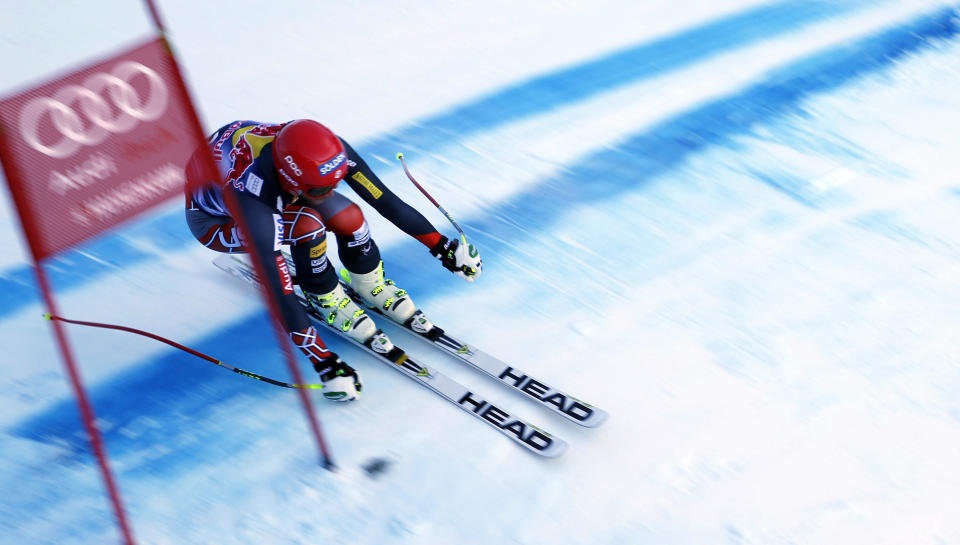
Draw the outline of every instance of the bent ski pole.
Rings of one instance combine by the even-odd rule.
[[[410,172],[406,164],[402,153],[397,153],[396,157],[401,163],[404,171],[406,175],[410,180],[427,198],[432,204],[440,210],[452,224],[459,233],[462,244],[466,245],[465,235],[463,231],[454,219],[414,178]]]
[[[57,320],[67,323],[99,328],[119,330],[136,334],[157,340],[179,349],[241,375],[274,385],[289,388],[316,389],[322,389],[324,385],[316,384],[296,384],[283,382],[234,367],[226,363],[200,352],[155,334],[129,327],[118,325],[72,320],[46,313],[43,317],[49,320]]]

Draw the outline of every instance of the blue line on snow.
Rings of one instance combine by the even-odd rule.
[[[569,202],[578,206],[613,198],[671,170],[707,147],[722,145],[734,136],[752,131],[758,123],[768,122],[789,113],[802,113],[801,103],[811,96],[829,91],[892,65],[906,56],[930,46],[934,40],[956,39],[960,31],[957,8],[950,6],[850,44],[807,57],[769,73],[764,80],[734,95],[699,105],[589,157],[578,159],[577,164],[557,177],[546,179],[505,201],[491,206],[482,217],[468,222],[475,230],[473,240],[486,254],[503,255],[513,253],[518,231],[526,233],[546,230],[569,210]],[[454,287],[450,282],[439,282],[431,273],[405,268],[402,257],[418,251],[416,244],[404,243],[383,250],[385,261],[393,264],[391,276],[402,279],[403,285],[413,293],[437,296]]]
[[[944,9],[842,48],[814,55],[771,73],[766,80],[732,96],[706,104],[666,121],[580,163],[584,165],[615,165],[617,176],[596,176],[591,167],[577,167],[558,178],[550,179],[489,211],[488,218],[514,218],[526,230],[541,230],[550,227],[567,209],[566,202],[582,203],[608,199],[670,170],[704,148],[727,142],[731,136],[749,131],[756,125],[799,110],[802,101],[815,94],[826,92],[893,64],[905,56],[929,46],[932,40],[954,38],[960,33],[960,23],[954,8]],[[163,394],[154,402],[148,399],[143,403],[112,399],[118,392],[155,386],[168,369],[177,368],[182,383],[205,377],[202,384],[219,390],[249,390],[249,386],[222,370],[211,370],[217,377],[207,376],[201,361],[196,369],[170,355],[146,362],[129,373],[94,389],[94,398],[100,417],[115,424],[124,422],[134,409],[142,416],[147,416],[161,423],[173,419],[172,427],[192,410],[191,401],[178,402],[176,398]],[[70,440],[68,430],[76,429],[76,414],[66,401],[20,423],[11,430],[13,434],[40,440],[50,437],[68,438],[74,449],[86,449],[79,436]],[[517,226],[498,219],[475,220],[481,246],[496,253],[508,253],[512,249],[503,241],[513,240]],[[436,279],[450,276],[438,267],[433,272],[407,270],[403,281],[415,292],[434,296],[460,284]],[[239,332],[251,330],[250,318],[242,324],[210,335],[202,344],[220,351],[232,347]],[[111,450],[122,457],[123,451],[136,448],[123,433],[108,433]],[[422,250],[412,241],[384,251],[398,257]],[[254,362],[249,353],[239,349],[227,356]],[[404,269],[403,259],[386,257],[395,271]],[[217,400],[218,396],[205,391],[205,398]],[[592,179],[589,185],[580,183],[586,178]],[[518,219],[513,211],[524,210]],[[170,416],[171,402],[177,411]]]
[[[168,437],[180,435],[183,430],[170,427],[182,426],[211,404],[226,403],[235,397],[262,398],[283,392],[283,388],[242,377],[179,350],[167,350],[161,355],[134,366],[90,389],[91,400],[96,409],[105,441],[114,457],[122,457],[129,448],[148,448],[152,444],[169,444]],[[249,335],[249,331],[269,331],[271,327],[265,313],[258,313],[193,343],[192,347],[201,352],[214,355],[224,362],[250,362],[239,365],[247,370],[287,380],[289,372],[277,356],[275,344],[262,342],[261,338]],[[26,419],[6,430],[10,435],[43,442],[54,442],[67,449],[61,456],[63,460],[80,455],[85,459],[89,446],[75,402],[71,397],[59,401],[48,409]],[[195,441],[193,434],[185,434],[182,440]],[[159,461],[147,460],[154,469]],[[194,451],[201,446],[190,444],[189,450]],[[136,471],[135,464],[127,467],[126,471]],[[226,336],[233,340],[227,342],[222,341]],[[261,367],[248,367],[259,362]],[[290,405],[296,415],[296,405]]]
[[[472,133],[498,126],[507,122],[581,100],[616,87],[665,74],[736,48],[742,47],[876,3],[863,1],[844,2],[789,0],[744,11],[652,42],[634,46],[590,62],[532,79],[490,95],[446,113],[422,121],[392,134],[358,146],[363,155],[390,157],[399,149],[424,152],[448,144],[451,139],[462,138]],[[147,224],[133,222],[126,234],[109,233],[75,251],[69,251],[48,261],[47,269],[54,287],[60,291],[80,287],[120,267],[125,267],[150,259],[153,255],[134,244],[137,239],[159,243],[168,248],[176,248],[195,243],[188,234],[182,214],[163,215]],[[19,266],[0,273],[0,319],[38,300],[37,291],[30,267]]]
[[[411,141],[426,148],[444,145],[452,136],[458,139],[489,128],[585,99],[617,87],[651,78],[689,66],[734,49],[748,46],[774,36],[799,30],[805,26],[858,9],[870,3],[864,2],[789,1],[750,9],[652,42],[630,47],[602,58],[561,71],[533,78],[432,118],[420,121],[394,134],[372,141],[368,147],[375,150],[386,150],[386,155],[392,157],[391,151],[403,146],[409,149]]]

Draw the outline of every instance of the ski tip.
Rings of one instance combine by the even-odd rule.
[[[598,427],[607,421],[609,414],[601,409],[595,407],[591,407],[592,413],[589,418],[577,422],[581,425],[590,428],[594,428]]]
[[[404,157],[401,151],[396,154],[396,159],[400,160],[402,161]]]
[[[569,446],[567,442],[556,437],[551,437],[552,440],[550,446],[545,449],[536,451],[535,452],[540,456],[551,459],[560,457],[563,454],[568,450]]]

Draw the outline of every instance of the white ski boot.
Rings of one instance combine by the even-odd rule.
[[[372,272],[362,274],[352,273],[343,268],[340,272],[341,278],[356,292],[367,307],[378,310],[395,322],[403,325],[417,312],[417,308],[405,290],[398,288],[392,280],[384,278],[383,263],[382,260]]]
[[[373,336],[377,329],[373,320],[345,292],[343,286],[338,283],[333,291],[320,295],[308,292],[304,292],[307,301],[310,306],[324,317],[328,325],[342,331],[351,338],[359,343],[363,343]]]

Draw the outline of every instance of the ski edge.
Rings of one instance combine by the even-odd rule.
[[[326,321],[306,308],[309,316],[322,330],[333,332],[372,355],[378,360],[392,367],[454,405],[471,414],[530,452],[545,458],[556,458],[565,452],[569,446],[564,440],[516,416],[510,412],[480,397],[469,388],[446,375],[415,361],[401,349],[395,346],[395,352],[385,354],[377,351],[366,344],[358,342],[327,325]],[[212,263],[221,270],[251,284],[256,284],[258,280],[247,262],[235,254],[224,254],[215,258]],[[448,387],[444,392],[435,382],[446,383]],[[459,396],[450,391],[456,389],[464,391]],[[303,304],[302,294],[298,291],[297,295]],[[525,434],[524,430],[532,430]]]
[[[436,336],[432,330],[425,333],[415,330],[412,325],[421,309],[404,325],[390,320],[378,309],[367,309],[375,312],[393,326],[411,334],[481,372],[495,379],[503,385],[522,394],[553,413],[584,427],[593,428],[600,426],[608,419],[609,415],[606,411],[572,396],[521,370],[469,344],[459,340],[446,333],[444,329],[434,325],[442,333]],[[345,290],[362,307],[362,302],[349,285],[340,281]]]
[[[404,325],[395,324],[457,359],[493,378],[505,386],[522,394],[553,413],[579,425],[589,428],[595,428],[601,425],[608,419],[609,415],[606,411],[583,401],[552,386],[528,373],[505,362],[471,345],[446,334],[442,336],[449,344],[435,340]]]

